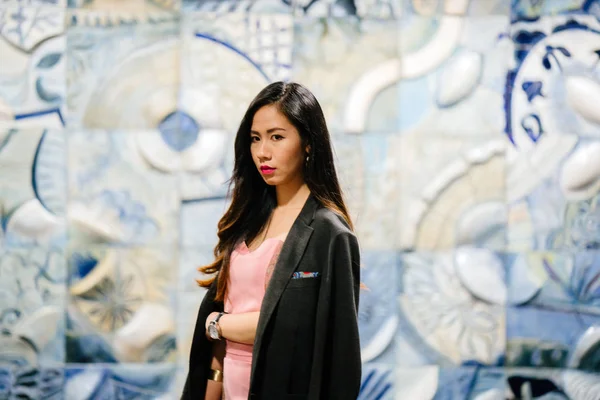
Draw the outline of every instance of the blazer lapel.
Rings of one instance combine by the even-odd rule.
[[[286,286],[302,257],[307,244],[314,229],[309,226],[314,216],[318,203],[311,193],[308,198],[300,213],[294,222],[285,240],[269,283],[266,289],[262,304],[254,342],[251,375],[251,383],[253,378],[256,364],[262,341],[263,334],[271,316]]]

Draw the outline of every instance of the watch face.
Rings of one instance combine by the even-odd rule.
[[[219,339],[219,336],[218,331],[215,325],[214,324],[210,324],[208,327],[208,332],[212,339]]]

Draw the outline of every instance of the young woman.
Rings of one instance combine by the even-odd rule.
[[[215,262],[200,269],[207,274],[217,273],[212,280],[199,283],[209,288],[199,310],[190,355],[189,370],[181,399],[267,399],[354,400],[358,397],[361,375],[360,346],[357,319],[359,296],[359,248],[337,178],[328,130],[321,107],[311,92],[299,84],[276,82],[263,89],[251,103],[242,121],[235,140],[235,160],[232,180],[233,192],[230,206],[218,224],[219,241],[215,248]]]

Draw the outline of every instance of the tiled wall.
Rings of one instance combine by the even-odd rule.
[[[217,222],[225,207],[225,183],[232,164],[232,139],[241,116],[253,96],[270,81],[291,79],[307,85],[322,102],[333,137],[341,176],[363,248],[363,281],[370,287],[361,297],[360,322],[365,367],[361,399],[443,400],[566,399],[600,400],[600,277],[600,0],[227,0],[0,0],[0,399],[175,399],[183,381],[195,314],[204,292],[195,286],[196,266],[211,261]]]

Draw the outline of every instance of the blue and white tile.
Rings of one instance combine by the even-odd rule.
[[[3,7],[13,6],[15,5],[29,7],[43,6],[44,7],[59,7],[63,8],[66,6],[67,0],[0,0],[0,6]]]
[[[285,0],[183,0],[183,10],[213,12],[219,15],[230,13],[292,13],[296,16],[301,17],[305,16],[317,18],[328,17],[356,17],[368,19],[393,19],[402,15],[402,0],[318,0],[314,1],[304,0],[296,0],[292,2]]]
[[[90,243],[147,244],[151,243],[173,244],[178,242],[179,211],[180,201],[177,176],[163,173],[149,166],[140,149],[140,143],[155,136],[153,131],[135,132],[74,131],[69,134],[69,192],[68,215],[71,243],[79,245]]]
[[[362,366],[362,375],[360,391],[357,400],[390,400],[394,399],[394,368],[390,365],[374,363],[364,363]]]
[[[398,84],[400,127],[403,134],[412,133],[422,136],[495,137],[500,135],[504,127],[504,87],[513,45],[508,34],[510,26],[508,16],[498,15],[464,18],[453,15],[445,15],[438,17],[411,16],[402,21],[400,33],[400,56],[394,68]],[[469,2],[457,2],[467,7]]]
[[[169,395],[176,372],[175,364],[160,364],[149,366],[125,366],[107,367],[95,366],[83,367],[73,366],[65,369],[65,381],[64,394],[65,398],[75,400],[91,400],[131,398],[142,399],[158,399],[163,400],[170,399]]]
[[[146,23],[153,24],[169,21],[173,21],[178,20],[181,0],[144,0],[116,2],[109,0],[66,0],[68,11],[68,23],[72,26],[93,26],[102,27],[113,26],[111,27],[137,25]]]
[[[397,154],[394,150],[397,139],[393,134],[364,133],[360,135],[343,134],[332,134],[332,142],[339,181],[344,193],[346,203],[355,226],[356,232],[362,247],[369,250],[388,250],[395,249],[400,228],[398,221],[398,205],[400,198],[400,186],[398,180]]]
[[[510,1],[504,0],[487,0],[483,1],[473,0],[455,0],[451,1],[443,0],[408,0],[405,2],[406,8],[406,13],[410,13],[421,16],[439,16],[446,15],[462,17],[474,17],[496,15],[510,15]]]
[[[232,13],[218,18],[212,13],[195,12],[185,15],[182,26],[183,44],[181,59],[181,90],[179,98],[179,107],[194,118],[202,128],[236,133],[241,119],[253,98],[270,82],[289,79],[292,55],[293,28],[291,15],[269,14],[248,14]]]
[[[559,14],[587,14],[596,16],[600,16],[600,2],[596,0],[512,0],[511,5],[511,16],[513,20],[521,20],[534,19],[545,16],[551,16]]]
[[[64,132],[35,128],[14,128],[0,131],[0,170],[3,178],[0,183],[0,243],[9,246],[28,246],[40,244],[58,246],[64,245],[66,238],[66,224],[65,213],[67,200],[66,173],[66,144]]]
[[[362,251],[361,258],[361,282],[365,284],[367,288],[361,289],[358,316],[362,358],[362,362],[383,363],[392,365],[395,361],[394,342],[397,332],[399,321],[397,297],[397,278],[399,259],[398,253],[391,251]]]
[[[313,18],[334,17],[332,18],[353,17],[357,17],[363,19],[384,20],[395,19],[401,16],[403,11],[403,0],[318,0],[314,1],[306,0],[293,0],[294,12],[296,16],[305,16]]]
[[[426,366],[417,368],[396,368],[396,399],[451,400],[458,399],[481,400],[504,400],[505,386],[505,372],[500,368],[467,367],[455,368],[442,368],[435,366]]]
[[[203,299],[207,291],[205,288],[197,287],[192,291],[180,292],[178,295],[178,310],[176,319],[177,329],[177,342],[179,362],[181,365],[188,366],[190,351],[197,320],[198,310]],[[203,321],[200,326],[204,326]]]
[[[567,253],[535,252],[510,255],[507,259],[511,258],[509,291],[513,300],[510,304],[533,306],[566,312],[575,313],[579,312],[600,315],[600,253],[596,251]]]
[[[600,388],[600,375],[571,370],[546,369],[538,368],[512,368],[506,370],[506,397],[512,399],[522,399],[520,398],[568,400],[570,399],[585,400],[593,400],[597,399]]]
[[[7,368],[3,366],[0,369],[0,397],[9,399],[11,398],[45,400],[62,400],[64,395],[63,389],[64,383],[64,371],[62,367],[29,367]]]
[[[196,201],[184,202],[181,207],[181,217],[180,221],[181,225],[181,245],[185,248],[199,247],[206,248],[212,248],[218,243],[217,228],[219,220],[227,210],[227,200],[223,198],[209,199]]]
[[[65,11],[59,7],[49,7],[21,6],[13,5],[0,8],[0,52],[2,59],[0,66],[0,127],[20,125],[21,126],[37,126],[49,128],[61,128],[64,124],[63,117],[65,113],[66,85],[65,73],[66,67],[66,46],[64,21]]]
[[[439,253],[407,253],[403,255],[399,278],[399,305],[400,321],[396,347],[397,366],[407,366],[438,365],[446,367],[477,364],[482,365],[499,365],[505,353],[505,307],[507,300],[506,272],[501,255],[485,249],[469,248],[460,248],[455,251]]]
[[[516,48],[516,67],[509,74],[506,96],[507,118],[506,133],[510,143],[507,159],[507,200],[509,204],[511,224],[509,242],[512,248],[522,251],[531,249],[584,248],[598,238],[592,223],[590,232],[575,233],[587,237],[577,239],[569,237],[570,225],[577,224],[573,219],[589,218],[594,212],[594,198],[600,187],[598,183],[599,167],[594,163],[599,148],[600,130],[597,123],[600,115],[591,105],[600,94],[599,57],[597,53],[600,48],[600,24],[595,18],[583,16],[543,17],[535,22],[521,22],[513,24],[512,33]]]
[[[505,144],[501,139],[471,139],[442,137],[426,138],[415,135],[407,135],[400,138],[394,147],[390,146],[390,157],[395,153],[398,172],[396,182],[400,182],[400,210],[397,224],[400,228],[399,247],[406,249],[428,250],[453,248],[457,246],[475,246],[503,251],[506,241],[505,237],[508,222],[505,201],[505,181],[506,177]]]
[[[69,62],[67,68],[67,95],[68,125],[73,128],[120,129],[156,129],[165,119],[178,110],[178,103],[180,54],[179,23],[167,21],[163,22],[115,26],[111,22],[101,26],[78,26],[69,28],[67,36],[67,54]]]
[[[98,362],[149,363],[174,361],[176,353],[175,311],[177,287],[176,278],[177,252],[172,248],[139,248],[121,249],[105,247],[74,249],[69,258],[70,272],[68,320],[68,356],[70,362],[91,363]]]
[[[398,21],[380,21],[339,18],[318,19],[314,18],[302,18],[295,21],[294,59],[292,79],[308,87],[317,97],[326,117],[330,131],[355,133],[372,132],[397,132],[398,124],[397,92],[396,88],[398,59]]]
[[[557,141],[550,146],[536,147],[528,162],[521,156],[507,163],[507,193],[509,212],[508,245],[512,251],[543,250],[589,250],[598,249],[600,245],[600,180],[600,139],[576,139],[568,151],[564,151],[564,143]],[[556,159],[557,153],[563,154]]]
[[[289,1],[281,0],[182,0],[182,9],[187,12],[192,12],[197,11],[213,13],[220,17],[232,13],[245,13],[268,14],[292,14],[292,8]]]
[[[210,276],[203,274],[197,269],[213,262],[215,258],[213,253],[216,242],[210,245],[201,245],[190,247],[184,247],[180,248],[180,252],[178,278],[178,291],[181,293],[195,293],[199,291],[204,291],[198,285],[197,280],[201,280],[210,279]]]
[[[0,363],[6,366],[23,367],[34,367],[46,363],[62,363],[65,357],[64,350],[64,323],[63,312],[65,304],[66,270],[64,255],[60,250],[36,247],[25,249],[0,249],[0,330],[2,334],[0,338]]]
[[[549,308],[539,308],[527,306],[521,307],[511,307],[507,309],[507,346],[506,363],[510,366],[519,366],[537,368],[566,368],[588,370],[595,372],[600,372],[600,367],[598,350],[600,318],[598,314],[575,312],[556,311]]]

